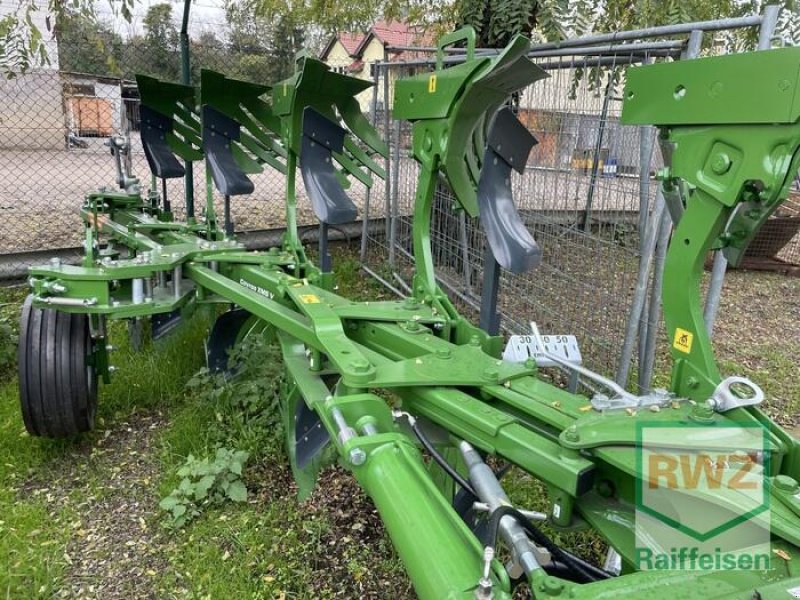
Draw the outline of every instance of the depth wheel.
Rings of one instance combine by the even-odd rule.
[[[91,359],[94,348],[89,329],[89,317],[84,314],[72,314],[49,309],[34,308],[30,294],[23,303],[18,351],[19,390],[22,414],[25,426],[30,435],[55,438],[66,437],[92,430],[94,423],[97,404],[97,376]]]

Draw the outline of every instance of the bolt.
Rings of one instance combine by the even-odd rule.
[[[563,582],[559,579],[555,577],[551,576],[547,576],[541,583],[541,589],[545,594],[555,596],[559,595],[563,590],[564,586]]]
[[[412,320],[410,320],[406,322],[406,330],[412,332],[419,331],[421,326],[420,325],[418,321]]]
[[[773,483],[776,489],[790,493],[795,493],[798,489],[798,482],[793,478],[789,476],[783,475],[779,475],[774,478]]]
[[[694,389],[698,388],[700,383],[698,379],[694,377],[689,377],[687,380],[687,385],[690,389]]]
[[[106,351],[110,352],[115,350],[115,348],[113,345],[109,344],[105,346]]]
[[[451,350],[447,348],[444,348],[437,350],[436,353],[437,358],[442,359],[447,359],[451,358],[452,354]]]
[[[711,164],[711,168],[713,172],[717,175],[723,175],[729,171],[732,165],[732,161],[728,154],[724,152],[719,152],[713,159]]]
[[[483,375],[485,379],[491,382],[496,382],[499,378],[499,374],[497,370],[492,368],[490,368],[485,370]]]
[[[492,560],[494,560],[495,552],[493,547],[487,546],[484,550],[484,561],[482,575],[478,582],[478,586],[475,591],[475,600],[493,600],[493,584],[490,577]]]
[[[54,257],[50,259],[51,266],[54,268],[60,268],[61,266],[61,259],[58,257]]]
[[[612,483],[608,480],[603,480],[599,481],[596,487],[597,493],[602,497],[607,498],[611,497],[614,493],[614,487]]]
[[[351,464],[355,466],[360,466],[364,464],[367,459],[367,455],[365,451],[359,447],[354,447],[349,452],[349,459]]]
[[[664,181],[671,179],[671,172],[669,167],[663,167],[657,171],[655,177],[657,180]]]
[[[569,426],[565,433],[565,440],[569,442],[573,442],[574,443],[580,441],[580,436],[577,429],[577,426],[573,424]]]
[[[485,578],[482,577],[478,582],[478,586],[475,591],[475,596],[476,600],[493,600],[493,585],[491,579]]]
[[[405,298],[404,304],[406,308],[410,310],[414,310],[418,308],[419,304],[415,298],[411,296]]]
[[[365,373],[369,371],[370,366],[368,362],[364,361],[352,361],[350,365],[351,370],[356,373]]]
[[[706,402],[702,404],[697,404],[692,410],[690,417],[692,419],[699,422],[713,422],[714,418],[714,410],[712,406]]]
[[[479,346],[480,344],[480,339],[477,335],[473,335],[470,337],[469,344],[472,346]]]
[[[113,365],[109,365],[108,368],[108,372],[111,373],[117,371],[117,367]]]

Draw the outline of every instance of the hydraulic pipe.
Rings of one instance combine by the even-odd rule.
[[[469,473],[470,481],[474,487],[479,498],[488,505],[492,512],[501,506],[511,506],[511,502],[500,484],[491,468],[485,463],[478,452],[467,441],[462,441],[458,446]],[[515,558],[529,578],[537,571],[541,572],[541,566],[534,555],[534,548],[522,526],[511,516],[503,516],[499,526],[500,534],[509,546],[513,549]]]
[[[479,542],[437,488],[427,471],[418,450],[406,437],[396,434],[384,442],[370,448],[365,465],[354,468],[355,475],[361,485],[372,499],[405,566],[420,600],[474,600],[476,588],[483,574],[483,551]],[[494,600],[511,600],[507,581],[501,582],[492,573]]]

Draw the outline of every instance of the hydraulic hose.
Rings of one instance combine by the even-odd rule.
[[[612,575],[585,562],[560,548],[548,537],[515,508],[510,506],[501,506],[494,511],[489,519],[482,542],[484,546],[496,547],[500,522],[504,516],[513,516],[530,536],[534,543],[548,550],[553,558],[566,566],[589,582],[597,581],[610,578]]]
[[[417,419],[410,418],[409,423],[414,433],[427,452],[431,455],[432,459],[455,481],[458,485],[469,493],[475,498],[478,498],[470,483],[453,468],[436,449],[421,429],[416,420]]]

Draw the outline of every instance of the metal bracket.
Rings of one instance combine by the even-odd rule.
[[[647,408],[653,406],[663,406],[674,399],[674,395],[664,389],[655,389],[649,394],[642,396],[634,396],[630,398],[610,397],[604,394],[598,393],[593,396],[590,401],[593,408],[598,411],[628,409],[636,409]]]
[[[711,407],[717,412],[726,412],[735,408],[757,405],[761,403],[765,397],[763,390],[756,384],[747,378],[738,376],[731,376],[722,381],[716,388],[708,402]],[[752,393],[749,397],[744,398],[736,394],[732,388],[735,384],[749,389]]]

